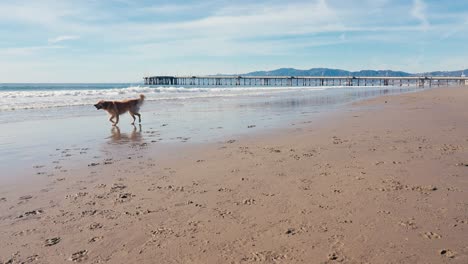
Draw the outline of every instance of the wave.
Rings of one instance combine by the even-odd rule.
[[[56,107],[77,106],[93,104],[99,100],[119,100],[136,97],[140,94],[145,94],[148,101],[167,100],[184,100],[200,98],[217,97],[257,96],[295,91],[302,91],[321,90],[338,87],[227,87],[223,88],[217,87],[213,88],[205,87],[159,87],[137,86],[130,86],[125,88],[87,89],[72,87],[68,89],[40,89],[34,90],[30,89],[0,90],[0,111],[10,111],[23,109],[51,108]]]

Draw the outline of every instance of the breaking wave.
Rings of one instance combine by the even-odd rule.
[[[30,109],[47,108],[88,105],[96,103],[99,100],[120,100],[130,98],[136,98],[140,94],[145,94],[148,101],[165,100],[186,100],[198,98],[221,97],[252,96],[258,96],[288,92],[293,90],[300,91],[323,90],[332,87],[229,87],[222,88],[194,87],[187,88],[183,87],[158,87],[134,86],[114,88],[110,87],[98,87],[95,89],[89,85],[78,86],[72,85],[68,88],[63,86],[59,88],[41,85],[39,86],[23,86],[19,88],[2,85],[0,88],[0,111],[12,111],[22,109]]]

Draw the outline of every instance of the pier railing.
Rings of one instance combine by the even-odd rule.
[[[296,87],[305,86],[418,86],[422,87],[427,86],[468,85],[468,77],[435,77],[429,76],[395,77],[368,77],[346,76],[337,76],[333,77],[325,76],[225,76],[218,75],[214,76],[154,76],[144,77],[144,85],[171,85],[194,86],[298,86]]]

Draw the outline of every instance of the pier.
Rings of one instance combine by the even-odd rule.
[[[213,76],[152,76],[144,77],[144,85],[155,85],[202,86],[270,86],[274,87],[281,86],[295,87],[306,86],[392,86],[416,86],[423,87],[457,85],[468,85],[468,77],[441,77],[423,76],[401,77],[368,77],[346,76],[336,76],[332,77],[326,76],[228,76],[217,75]]]

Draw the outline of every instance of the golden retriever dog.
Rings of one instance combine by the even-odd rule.
[[[102,109],[108,112],[110,115],[109,121],[112,122],[113,126],[117,125],[119,121],[119,116],[124,113],[129,112],[133,119],[132,125],[134,125],[135,120],[136,120],[135,116],[138,116],[139,120],[139,123],[141,123],[141,116],[139,112],[140,108],[144,102],[145,96],[141,93],[139,99],[131,99],[120,101],[106,101],[102,100],[95,104],[96,109],[98,110]],[[115,121],[113,120],[115,117]]]

